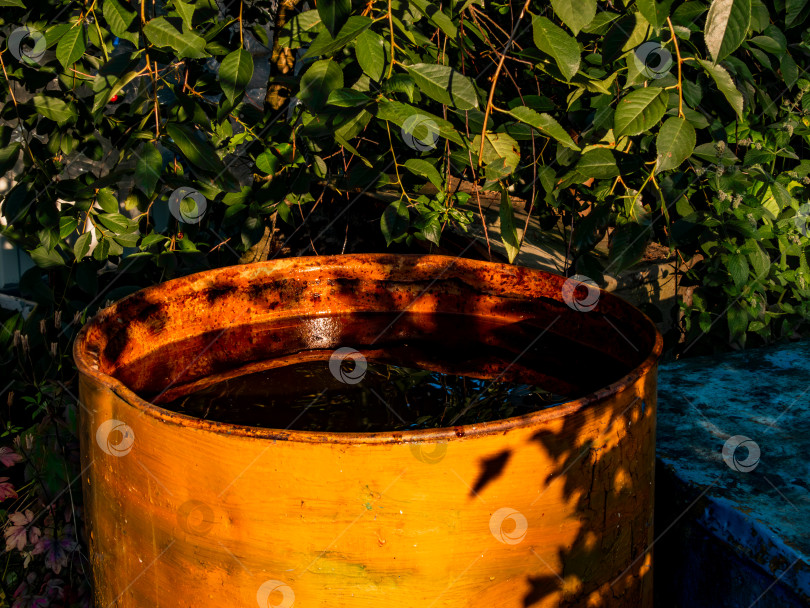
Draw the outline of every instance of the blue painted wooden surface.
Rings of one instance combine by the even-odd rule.
[[[657,594],[660,607],[810,606],[810,342],[799,342],[761,349],[753,349],[716,358],[692,358],[662,365],[659,371],[659,404],[657,442],[658,469],[657,492],[655,561]]]

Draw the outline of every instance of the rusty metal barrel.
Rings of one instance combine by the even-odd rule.
[[[514,266],[438,256],[406,256],[385,254],[295,258],[207,271],[145,289],[103,310],[84,327],[73,348],[80,384],[84,502],[97,606],[104,608],[256,608],[496,607],[652,607],[652,534],[657,361],[663,345],[651,320],[627,303],[585,281]],[[518,417],[449,428],[373,433],[314,432],[241,426],[194,418],[165,409],[143,398],[156,381],[164,387],[197,382],[228,370],[228,361],[261,361],[257,336],[269,321],[312,327],[333,314],[404,311],[462,313],[509,323],[530,319],[583,348],[606,353],[626,370],[610,383],[582,397]]]

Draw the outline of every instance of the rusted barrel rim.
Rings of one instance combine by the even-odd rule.
[[[307,443],[348,443],[378,444],[440,442],[496,433],[532,426],[566,416],[610,395],[617,394],[630,387],[656,365],[663,348],[663,339],[653,322],[642,312],[617,296],[600,289],[600,298],[608,298],[620,303],[622,309],[642,320],[654,337],[652,349],[642,362],[618,380],[605,387],[581,397],[550,408],[519,416],[482,423],[441,428],[370,433],[348,433],[269,429],[204,420],[165,409],[141,398],[121,381],[94,366],[88,347],[88,334],[95,327],[100,326],[124,307],[133,294],[102,310],[81,329],[74,343],[73,354],[78,370],[94,382],[108,389],[128,404],[146,414],[164,422],[230,436],[241,436],[261,439],[293,441]],[[298,268],[339,267],[351,264],[354,259],[386,266],[398,258],[415,259],[503,272],[514,267],[505,264],[433,255],[350,254],[333,256],[315,256],[268,261],[239,267],[286,267],[291,271]],[[155,294],[175,282],[188,280],[205,275],[211,277],[232,272],[234,267],[224,267],[187,276],[140,290],[138,294]],[[550,276],[557,276],[541,270],[522,268],[526,272]]]

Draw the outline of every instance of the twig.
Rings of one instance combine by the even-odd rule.
[[[489,117],[492,109],[494,97],[498,79],[506,58],[506,55],[511,47],[518,29],[518,25],[524,16],[531,0],[526,0],[519,16],[513,27],[510,37],[501,53],[501,57],[492,80],[492,86],[491,86],[485,111],[481,136],[481,142],[479,150],[478,166],[480,167],[483,162],[483,156],[487,126]]]
[[[674,47],[676,52],[678,72],[678,82],[679,104],[679,117],[685,118],[685,115],[683,111],[683,97],[682,74],[682,60],[677,39],[671,19],[667,16],[667,21],[670,31]]]

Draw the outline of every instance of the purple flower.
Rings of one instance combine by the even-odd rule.
[[[69,538],[69,533],[73,531],[70,526],[66,526],[57,538],[45,535],[41,538],[32,551],[33,554],[44,554],[45,562],[48,567],[56,574],[60,573],[61,569],[67,565],[70,553],[74,551],[77,547],[76,542]]]

